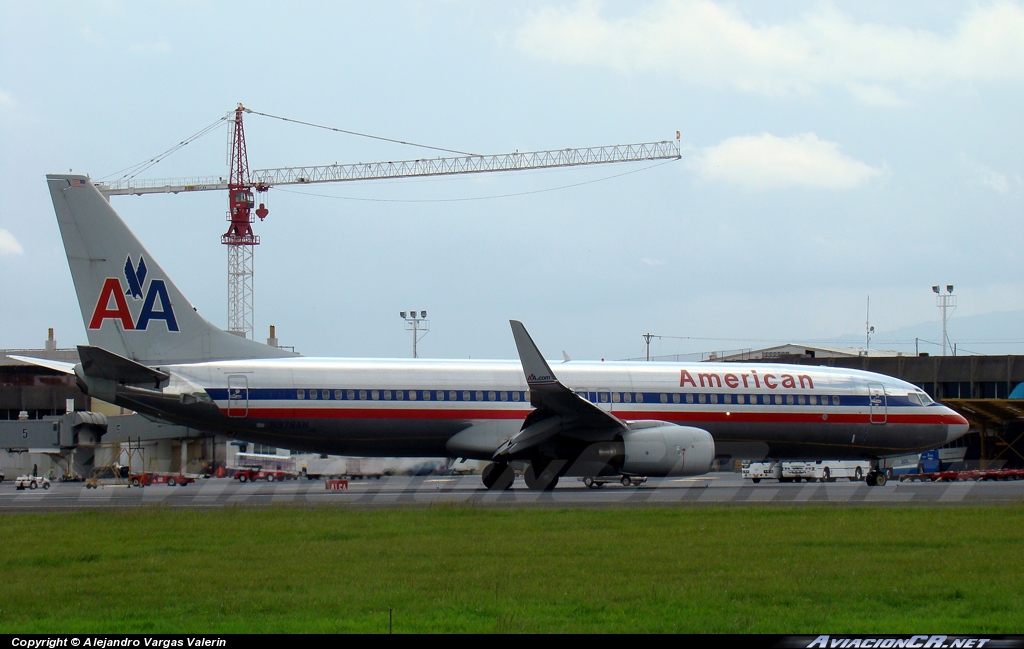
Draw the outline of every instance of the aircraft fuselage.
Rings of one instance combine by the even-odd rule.
[[[163,393],[122,387],[119,396],[129,407],[247,440],[293,449],[345,455],[444,456],[490,459],[497,447],[517,433],[533,409],[520,362],[297,358],[195,363],[160,367],[173,376]],[[705,429],[713,436],[718,455],[742,458],[830,459],[879,458],[934,448],[964,433],[967,422],[954,412],[929,400],[917,387],[890,377],[855,370],[785,365],[724,363],[678,364],[573,361],[556,366],[559,380],[580,396],[624,421],[652,420]]]

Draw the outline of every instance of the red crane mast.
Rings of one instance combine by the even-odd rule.
[[[265,185],[254,185],[250,179],[243,121],[244,107],[240,102],[236,108],[230,150],[228,193],[229,207],[227,218],[229,225],[228,230],[221,238],[221,243],[228,246],[228,293],[229,315],[228,330],[243,336],[251,334],[253,327],[254,298],[253,281],[253,246],[260,244],[260,238],[252,231],[254,201],[253,189],[264,193],[269,187]],[[269,213],[263,202],[254,212],[262,221]]]

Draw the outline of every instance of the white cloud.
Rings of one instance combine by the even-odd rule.
[[[959,156],[962,163],[981,184],[999,193],[1005,193],[1009,191],[1010,187],[1010,180],[1006,175],[988,167],[970,158],[963,153]]]
[[[983,184],[1000,193],[1006,193],[1009,189],[1009,184],[1006,176],[993,170],[984,167],[981,171],[981,177]]]
[[[1024,80],[1024,8],[1007,1],[967,9],[949,34],[871,23],[858,23],[828,4],[784,22],[769,24],[746,20],[739,10],[704,0],[660,0],[624,17],[605,17],[601,3],[585,0],[573,8],[546,8],[534,13],[517,34],[518,47],[539,57],[576,65],[597,65],[627,72],[647,71],[671,73],[695,84],[730,86],[741,91],[768,94],[804,93],[824,84],[843,87],[860,101],[872,105],[892,106],[901,103],[894,89],[886,86],[911,87],[951,81]]]
[[[686,161],[686,166],[705,179],[735,183],[751,189],[765,189],[796,186],[805,186],[832,189],[851,189],[885,173],[883,168],[877,168],[844,155],[840,151],[838,144],[821,140],[812,132],[784,138],[769,134],[732,137],[715,146],[706,148]]]
[[[23,253],[23,249],[12,233],[5,229],[0,229],[0,255],[15,255]]]

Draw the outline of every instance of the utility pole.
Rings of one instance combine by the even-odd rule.
[[[661,336],[651,334],[647,333],[642,335],[645,340],[646,350],[646,361],[650,362],[650,342],[652,338],[661,338]]]

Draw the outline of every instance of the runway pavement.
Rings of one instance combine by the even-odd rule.
[[[519,478],[511,491],[494,492],[484,489],[479,476],[425,477],[393,477],[349,481],[346,490],[326,490],[324,481],[299,480],[270,483],[240,483],[228,478],[201,479],[187,486],[152,485],[144,488],[105,484],[96,489],[86,489],[83,483],[54,483],[50,490],[16,490],[12,481],[0,482],[0,513],[61,511],[152,506],[194,508],[288,506],[317,506],[377,508],[409,506],[458,505],[490,507],[591,507],[779,505],[962,506],[1024,503],[1024,481],[925,483],[891,481],[883,487],[869,487],[862,482],[839,481],[832,483],[780,483],[765,481],[755,485],[735,473],[713,473],[702,477],[651,479],[639,488],[610,484],[601,489],[588,489],[575,478],[563,478],[554,492],[530,492]]]

